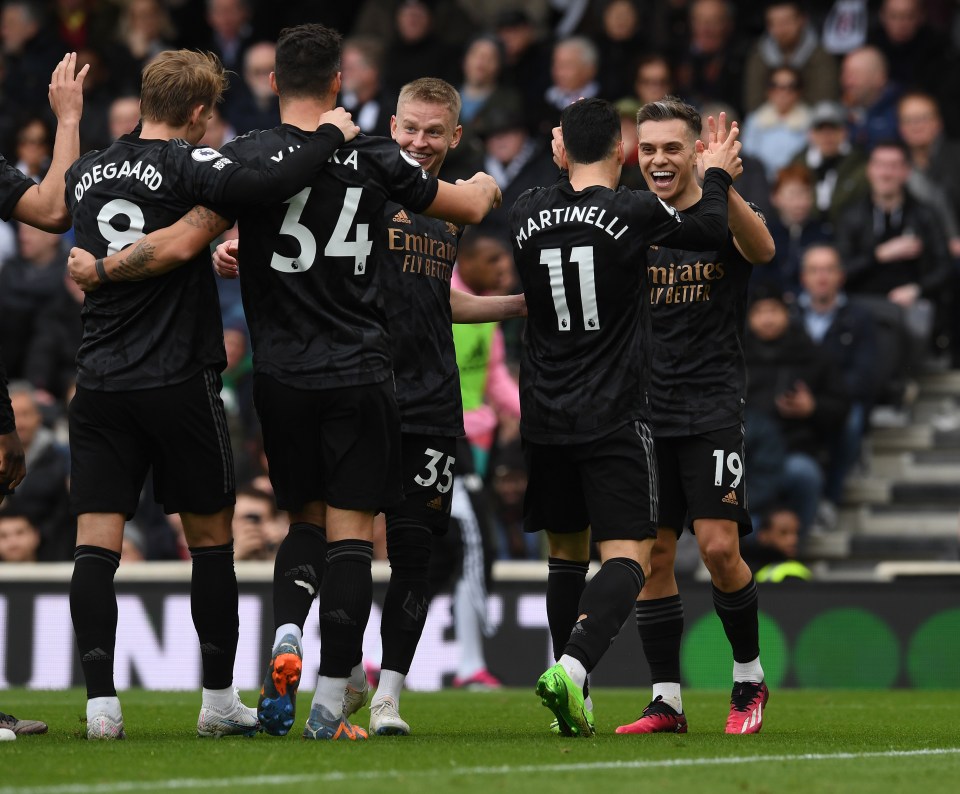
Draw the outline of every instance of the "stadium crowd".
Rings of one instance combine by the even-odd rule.
[[[960,14],[949,0],[734,3],[721,0],[458,0],[382,0],[337,4],[290,0],[280,5],[248,0],[5,0],[0,13],[0,149],[15,166],[39,182],[52,157],[54,121],[47,103],[48,76],[66,51],[78,51],[78,67],[87,63],[80,152],[103,148],[138,124],[139,72],[160,50],[182,47],[210,50],[231,70],[230,86],[203,143],[216,148],[237,135],[279,124],[279,103],[270,86],[275,39],[287,25],[317,20],[344,32],[342,102],[366,134],[385,135],[402,85],[427,74],[449,80],[462,93],[463,140],[447,157],[440,176],[450,182],[482,170],[495,177],[504,203],[481,223],[471,244],[462,248],[457,277],[473,292],[504,295],[520,288],[509,259],[508,210],[523,191],[556,180],[549,135],[562,109],[582,96],[616,101],[628,154],[621,181],[632,188],[644,188],[636,154],[636,113],[644,103],[672,95],[741,123],[745,171],[738,191],[763,210],[778,250],[771,264],[754,268],[745,350],[749,374],[747,437],[751,510],[756,527],[789,511],[796,520],[800,554],[810,533],[830,529],[876,405],[908,408],[920,366],[960,366],[960,313],[956,312],[960,231]],[[0,561],[72,560],[76,526],[69,512],[66,406],[73,392],[83,295],[65,272],[72,237],[0,222],[0,334],[18,432],[26,453],[28,477],[0,509]],[[485,478],[498,558],[543,558],[538,540],[521,529],[526,475],[519,444],[516,371],[523,320],[507,321],[487,378],[465,424],[478,470]],[[236,281],[218,280],[228,359],[222,382],[239,481],[234,527],[236,559],[271,559],[288,526],[273,501],[253,404],[251,348]],[[154,503],[149,478],[140,508],[124,534],[123,561],[189,558],[181,527]]]

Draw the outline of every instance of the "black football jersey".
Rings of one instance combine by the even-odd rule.
[[[388,323],[389,341],[403,432],[445,436],[460,436],[464,434],[459,376],[451,324],[450,285],[462,228],[452,223],[411,213],[397,203],[387,202],[383,212],[383,231],[385,243],[381,248],[380,269],[382,292]]]
[[[77,245],[100,258],[117,252],[153,231],[171,225],[197,204],[206,205],[225,217],[233,217],[237,206],[261,205],[290,195],[323,166],[344,135],[332,125],[324,125],[312,137],[301,167],[272,164],[252,171],[211,148],[194,146],[180,139],[167,140],[141,139],[138,130],[122,137],[105,150],[90,152],[72,165],[66,176],[66,203],[73,216]],[[151,388],[181,382],[207,366],[222,370],[226,363],[218,298],[209,255],[206,250],[185,265],[156,278],[135,282],[113,282],[86,295],[82,312],[84,331],[78,357],[78,383],[86,388],[108,390]]]
[[[438,183],[390,139],[360,136],[339,149],[313,183],[283,203],[258,212],[240,214],[240,265],[243,303],[253,345],[255,370],[296,388],[325,389],[379,382],[391,376],[392,366],[377,266],[386,238],[381,230],[383,205],[389,198],[402,204],[408,212],[418,213],[433,203]],[[272,130],[247,134],[223,147],[231,157],[251,166],[286,157],[295,157],[306,133],[287,124]]]
[[[735,246],[730,232],[720,249],[697,251],[655,246],[648,248],[647,263],[653,344],[650,397],[654,435],[659,436],[684,436],[704,433],[742,423],[745,400],[746,372],[742,342],[746,313],[748,283],[753,268]]]
[[[112,282],[86,294],[81,313],[84,331],[78,355],[78,384],[86,388],[110,391],[159,387],[183,381],[205,367],[225,368],[225,357],[216,286],[208,252],[204,251],[190,262],[156,278],[135,282]],[[73,164],[66,174],[66,199],[73,218],[77,245],[100,258],[116,253],[149,233],[173,224],[199,202],[217,209],[228,175],[238,166],[211,149],[195,147],[182,140],[153,140],[126,134],[106,149],[88,153]]]
[[[580,443],[604,436],[626,421],[649,418],[647,399],[650,333],[645,250],[651,243],[660,242],[703,247],[719,244],[727,230],[727,190],[729,178],[710,168],[704,187],[704,196],[697,214],[683,216],[651,193],[595,186],[577,192],[565,178],[552,187],[534,189],[523,194],[510,211],[510,226],[515,259],[523,285],[528,311],[520,374],[521,430],[525,438],[538,443]]]
[[[26,191],[35,184],[32,180],[17,169],[10,165],[4,157],[0,154],[0,219],[6,221],[10,219],[17,203]]]

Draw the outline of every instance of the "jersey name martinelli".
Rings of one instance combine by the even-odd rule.
[[[694,435],[741,424],[745,402],[746,372],[742,342],[745,322],[748,286],[752,267],[735,246],[730,232],[720,249],[697,251],[651,246],[646,254],[653,337],[653,353],[650,395],[654,435],[671,437]],[[752,209],[763,218],[758,208],[751,204]]]
[[[181,382],[209,366],[221,371],[226,365],[216,283],[206,249],[188,263],[161,276],[141,281],[114,282],[86,294],[82,311],[83,337],[78,354],[78,384],[86,388],[109,391],[160,387]],[[116,253],[151,232],[169,226],[199,202],[216,209],[224,200],[223,187],[237,164],[210,148],[193,146],[182,140],[141,139],[133,133],[121,137],[106,149],[87,153],[71,166],[66,175],[66,202],[74,218],[76,245],[101,258]]]
[[[645,250],[653,242],[671,242],[705,247],[719,243],[727,229],[727,182],[710,168],[704,188],[704,197],[697,215],[682,216],[651,193],[594,186],[577,192],[564,177],[552,187],[532,189],[521,195],[509,213],[515,260],[522,280],[528,312],[520,375],[521,430],[525,438],[538,443],[581,443],[605,436],[627,421],[648,419],[647,389],[649,379],[650,333]]]
[[[312,184],[281,204],[240,216],[240,260],[242,298],[253,346],[255,373],[267,374],[294,388],[323,389],[378,383],[391,376],[392,368],[384,308],[381,299],[378,261],[387,238],[380,232],[383,207],[388,198],[401,203],[410,212],[420,212],[431,204],[437,192],[437,182],[388,138],[360,136],[340,148]],[[223,147],[230,156],[251,167],[287,157],[294,157],[308,134],[288,124],[271,130],[246,134]]]
[[[451,277],[463,228],[452,223],[415,214],[392,202],[388,202],[383,211],[385,244],[382,248],[381,275],[383,282],[382,294],[388,320],[390,347],[403,432],[454,437],[463,436],[461,393],[452,326],[450,302]]]

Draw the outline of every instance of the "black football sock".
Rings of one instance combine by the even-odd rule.
[[[559,659],[563,652],[579,614],[579,603],[584,591],[589,562],[570,561],[552,557],[548,557],[548,575],[546,593],[546,608],[552,643],[554,659]]]
[[[651,674],[651,683],[655,684],[663,682],[680,683],[680,650],[684,623],[682,598],[678,594],[662,598],[636,602],[636,616],[637,626]]]
[[[119,565],[120,554],[102,547],[81,545],[75,549],[75,564],[70,587],[70,607],[88,698],[116,696],[113,674],[118,612],[114,582],[114,575]]]
[[[759,657],[758,594],[755,580],[751,580],[743,589],[730,593],[725,593],[712,586],[714,605],[732,649],[734,660],[739,663],[748,663]]]
[[[202,667],[202,686],[207,689],[226,689],[232,685],[239,630],[238,605],[238,588],[234,564],[234,550],[232,542],[221,545],[189,548],[192,560],[191,597],[191,613],[200,644]]]
[[[274,568],[273,591],[273,612],[275,629],[288,623],[303,627],[310,609],[311,604],[320,589],[326,562],[327,546],[325,528],[304,522],[290,524],[289,532],[278,547]]]
[[[407,517],[394,517],[387,514],[387,549],[391,570],[390,580],[384,600],[381,624],[382,654],[381,669],[407,674],[415,654],[426,620],[428,604],[426,595],[428,586],[427,578],[433,541],[431,530],[425,525]]]
[[[580,661],[589,675],[613,642],[631,611],[644,582],[644,576],[640,564],[629,558],[620,557],[607,560],[585,588],[579,607],[579,614],[584,616],[577,621],[563,652]]]
[[[321,645],[320,675],[331,678],[348,678],[362,648],[363,633],[369,618],[372,601],[372,583],[371,568],[373,544],[367,541],[348,539],[328,544],[326,568],[318,597],[320,604],[319,622]]]

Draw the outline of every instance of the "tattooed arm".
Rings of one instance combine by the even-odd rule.
[[[108,282],[119,281],[140,281],[158,276],[177,268],[194,258],[233,225],[232,221],[203,206],[196,206],[174,224],[151,233],[125,249],[100,260],[81,248],[72,248],[68,260],[68,270],[71,277],[83,291],[89,292]]]

